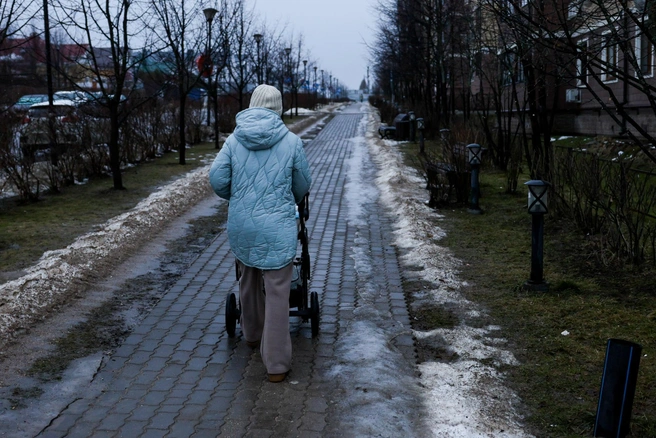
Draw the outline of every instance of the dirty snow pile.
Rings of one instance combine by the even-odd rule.
[[[496,327],[473,328],[467,325],[467,320],[474,320],[483,313],[478,305],[464,298],[458,289],[467,285],[458,278],[459,261],[452,256],[447,249],[439,246],[439,239],[444,233],[436,224],[440,216],[426,205],[425,179],[405,165],[394,141],[380,140],[374,132],[379,123],[370,111],[365,117],[368,121],[367,139],[370,155],[377,164],[379,171],[375,183],[380,192],[380,199],[391,214],[397,218],[394,225],[395,243],[402,251],[401,262],[404,266],[414,268],[403,271],[431,285],[414,296],[414,306],[436,305],[452,309],[462,316],[460,325],[450,328],[441,328],[426,332],[414,331],[414,335],[418,340],[454,353],[452,361],[426,362],[420,364],[423,404],[428,414],[424,424],[434,436],[460,438],[489,437],[528,437],[519,424],[521,418],[514,408],[519,402],[518,397],[504,385],[503,376],[491,365],[513,365],[518,364],[512,353],[502,348],[504,340],[495,335]]]
[[[0,346],[10,339],[16,331],[43,317],[51,310],[87,288],[94,281],[108,274],[120,261],[162,229],[162,225],[179,215],[211,193],[208,177],[209,164],[189,173],[146,198],[130,211],[109,220],[96,231],[83,235],[66,248],[44,253],[39,262],[18,279],[0,285]]]

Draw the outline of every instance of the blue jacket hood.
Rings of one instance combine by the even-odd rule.
[[[261,150],[268,149],[281,141],[288,131],[281,118],[275,111],[264,108],[249,108],[238,113],[236,117],[237,124],[233,134],[240,144],[250,150]]]

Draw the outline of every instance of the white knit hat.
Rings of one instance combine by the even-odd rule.
[[[253,92],[250,102],[250,108],[258,107],[270,109],[277,112],[280,116],[282,113],[282,96],[278,89],[270,85],[262,84],[257,87]]]

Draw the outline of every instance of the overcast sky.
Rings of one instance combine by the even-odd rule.
[[[350,89],[358,89],[363,78],[366,78],[369,55],[366,44],[372,44],[375,31],[375,21],[377,14],[374,8],[379,0],[249,0],[250,5],[254,5],[256,13],[269,25],[289,23],[289,34],[303,34],[306,47],[317,62],[319,70],[329,71]]]

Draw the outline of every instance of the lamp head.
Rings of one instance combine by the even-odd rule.
[[[468,149],[469,153],[469,163],[472,165],[477,165],[481,163],[481,159],[480,155],[481,151],[481,146],[478,144],[469,144],[469,145],[465,147]]]
[[[540,180],[532,180],[525,183],[528,187],[528,211],[532,214],[543,214],[548,213],[548,190],[550,183]]]
[[[207,22],[211,24],[218,10],[213,8],[207,8],[203,10],[203,12],[204,14]]]
[[[263,35],[258,33],[257,33],[253,36],[256,42],[257,43],[259,44],[261,42]]]

